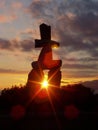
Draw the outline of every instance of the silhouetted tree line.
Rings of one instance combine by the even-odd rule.
[[[63,130],[68,129],[66,130],[77,129],[88,129],[93,130],[98,129],[97,123],[98,121],[98,94],[94,95],[94,91],[91,89],[86,87],[81,84],[76,84],[74,85],[62,86],[62,88],[58,88],[52,87],[48,88],[48,90],[42,89],[44,90],[40,90],[40,87],[36,88],[29,86],[21,86],[23,85],[18,86],[14,86],[11,88],[3,89],[0,96],[0,130],[6,130],[10,129],[15,130],[49,130],[54,129],[58,130],[59,129]]]

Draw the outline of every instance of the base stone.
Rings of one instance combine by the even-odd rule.
[[[28,78],[27,85],[30,86],[34,87],[39,86],[40,86],[40,84],[44,77],[44,75],[43,71],[41,71],[38,69],[32,69],[28,76]]]

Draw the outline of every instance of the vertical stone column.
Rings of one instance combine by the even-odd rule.
[[[42,72],[41,73],[39,69],[32,69],[28,76],[28,85],[33,86],[39,86],[42,80],[43,80],[44,74]]]
[[[60,87],[61,77],[61,73],[60,68],[54,68],[50,69],[50,71],[48,73],[48,78],[50,86],[55,87]]]

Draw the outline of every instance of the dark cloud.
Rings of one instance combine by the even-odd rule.
[[[75,51],[84,50],[82,51],[86,50],[89,53],[94,57],[94,56],[98,57],[98,50],[95,49],[98,48],[98,36],[97,38],[98,32],[98,15],[94,14],[96,12],[88,12],[90,11],[86,12],[79,14],[80,15],[75,14],[75,17],[71,19],[72,18],[67,17],[63,20],[59,22],[63,25],[65,25],[63,29],[63,27],[59,27],[57,31],[62,45],[67,47],[71,47],[71,51]],[[86,8],[85,11],[87,10]],[[82,13],[82,10],[81,11]]]
[[[27,51],[27,52],[32,50],[34,48],[34,44],[33,39],[31,40],[24,40],[20,42],[20,47],[22,51]]]
[[[74,63],[76,64],[65,64],[64,63],[63,68],[72,69],[97,69],[97,65],[89,64],[80,64]]]
[[[7,49],[11,50],[12,48],[11,42],[9,40],[3,39],[0,38],[0,49]]]
[[[48,0],[48,2],[46,1],[33,1],[30,7],[31,13],[32,13],[32,17],[38,21],[38,27],[41,22],[44,22],[51,25],[52,26],[53,34],[53,35],[56,34],[59,41],[63,50],[62,52],[61,50],[61,54],[63,58],[64,63],[63,68],[66,68],[70,70],[75,69],[81,70],[86,69],[92,70],[95,74],[95,69],[97,73],[98,59],[98,36],[97,38],[98,32],[98,1],[92,0],[59,0],[61,1],[56,0],[52,1],[53,0]],[[72,53],[73,51],[73,54],[77,52],[77,56],[76,53],[73,57],[73,62],[72,59],[72,55],[70,60],[69,54]],[[83,55],[79,58],[78,53],[80,51],[82,51]],[[84,75],[87,76],[89,75],[85,73],[81,73]],[[84,56],[87,55],[86,57]],[[65,47],[65,51],[64,49]]]
[[[98,56],[98,54],[96,50],[97,47],[98,49],[98,43],[97,45],[98,39],[97,37],[98,33],[98,24],[97,26],[98,20],[98,2],[91,0],[78,0],[72,1],[68,0],[64,1],[62,0],[59,2],[56,0],[53,1],[51,0],[47,1],[33,1],[31,5],[30,6],[30,10],[34,19],[40,20],[45,22],[51,25],[56,34],[58,35],[61,46],[69,47],[71,48],[70,51],[74,51],[85,50],[93,56]],[[0,48],[3,49],[11,49],[18,48],[22,50],[23,51],[30,51],[32,47],[33,46],[34,46],[33,40],[24,40],[19,43],[19,45],[16,41],[16,45],[14,42],[12,47],[11,42],[7,40],[1,39],[0,42]],[[89,40],[90,42],[90,43],[88,42]],[[84,42],[85,40],[85,44]],[[93,51],[92,49],[93,47]]]
[[[76,14],[81,15],[83,13],[87,13],[92,12],[97,13],[98,11],[98,1],[92,0],[64,0],[66,1],[61,0],[61,3],[60,1],[58,8],[59,6],[59,9],[63,14],[65,10],[66,11],[72,12]]]
[[[63,57],[63,59],[64,61],[74,63],[74,62],[77,63],[77,62],[81,63],[79,62],[83,63],[87,63],[90,64],[88,63],[98,62],[98,57],[92,57],[80,58],[69,58]]]
[[[94,38],[98,35],[98,13],[98,2],[91,0],[77,0],[73,1],[67,0],[68,1],[63,1],[61,0],[59,3],[57,0],[53,1],[49,0],[51,1],[46,2],[48,1],[41,2],[43,1],[33,1],[30,7],[32,14],[32,16],[38,20],[39,21],[40,19],[47,22],[47,20],[49,24],[55,28],[55,32],[57,33],[62,46],[66,46],[66,47],[70,46],[72,50],[84,50],[84,49],[90,52],[92,48],[94,49],[92,53],[94,52],[96,47],[98,48],[98,44],[95,44]],[[84,40],[88,38],[92,43],[93,44],[88,44],[88,42],[84,44]],[[98,43],[98,38],[96,38],[97,40]],[[56,8],[53,8],[54,7]]]
[[[95,78],[97,74],[97,71],[92,69],[93,70],[89,69],[73,69],[75,68],[69,69],[65,68],[63,71],[65,76],[64,75],[65,79],[68,78],[87,78],[91,77]]]
[[[34,43],[33,39],[29,39],[20,41],[14,40],[10,40],[0,39],[0,49],[2,50],[15,51],[13,50],[27,51],[31,51],[34,47]]]
[[[76,79],[83,78],[93,78],[91,77],[95,78],[96,77],[96,73],[90,73],[86,71],[81,73],[79,72],[81,71],[76,71],[72,72],[70,71],[66,73],[66,70],[65,73],[65,77],[64,75],[65,80],[68,78],[75,78],[73,79],[78,78]]]
[[[81,34],[82,35],[84,36],[82,37],[88,37],[89,39],[89,36],[91,40],[91,36],[93,38],[94,37],[95,38],[98,34],[98,15],[95,15],[94,12],[90,12],[88,13],[83,13],[85,14],[82,13],[81,15],[77,15],[74,20],[71,21],[70,24],[72,30]]]
[[[12,74],[10,73],[15,74],[24,74],[28,72],[26,71],[16,70],[8,69],[4,69],[0,68],[0,73],[8,73]]]
[[[54,8],[54,4],[55,0],[53,3],[50,1],[33,1],[31,5],[30,4],[30,9],[33,17],[35,17],[39,19],[39,18],[43,18],[43,17],[47,19],[47,17],[52,18],[53,18],[54,13],[53,15],[52,12],[52,11],[56,10]]]
[[[88,72],[90,76],[96,74],[95,69],[97,73],[98,59],[98,36],[97,38],[98,32],[98,1],[92,0],[59,0],[61,1],[55,0],[42,1],[40,0],[34,0],[31,4],[29,8],[31,10],[28,12],[32,14],[32,19],[37,22],[35,23],[39,28],[39,24],[43,22],[47,23],[47,24],[51,25],[53,34],[53,38],[56,35],[63,49],[65,48],[65,50],[61,51],[61,54],[63,58],[63,61],[70,62],[69,64],[64,62],[63,69],[65,68],[69,70],[76,69],[81,70],[85,69],[89,69],[87,73],[82,71],[81,76],[83,75],[88,76]],[[27,39],[20,41],[11,41],[3,39],[0,39],[0,49],[13,50],[17,49],[24,52],[28,52],[32,50],[34,47],[34,40],[32,39]],[[78,52],[80,51],[84,52],[83,53],[88,55],[88,57],[83,57],[84,55],[79,58],[78,57]],[[28,34],[33,35],[33,31],[29,32],[28,31],[24,33],[30,35]],[[72,51],[74,56],[70,57],[67,57]],[[90,69],[94,72],[90,74]],[[78,71],[77,75],[79,76],[80,72]],[[74,55],[75,52],[77,52],[77,55]],[[73,58],[76,57],[75,59]]]
[[[83,50],[84,52],[84,50],[91,54],[93,56],[98,56],[98,50],[95,49],[98,48],[98,37],[97,39],[98,31],[98,27],[97,22],[98,24],[98,18],[97,16],[93,18],[94,17],[90,14],[85,14],[87,15],[76,16],[74,19],[70,20],[70,18],[67,26],[65,23],[65,27],[63,28],[59,27],[57,31],[60,41],[62,46],[69,47],[71,48],[71,51],[78,51]],[[69,30],[68,28],[64,28],[67,27],[69,27]],[[63,23],[63,22],[65,21],[60,22]]]
[[[17,40],[8,40],[0,38],[0,49],[3,50],[13,51],[18,48],[19,48],[19,44]]]

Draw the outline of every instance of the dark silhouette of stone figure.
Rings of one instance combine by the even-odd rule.
[[[35,42],[35,48],[42,48],[42,49],[37,61],[32,62],[32,68],[33,68],[29,74],[28,76],[28,80],[27,84],[30,86],[36,86],[40,85],[41,81],[43,80],[44,76],[43,70],[49,70],[48,75],[48,81],[50,85],[50,86],[54,86],[59,87],[60,85],[61,77],[61,73],[60,68],[62,64],[62,61],[60,60],[53,60],[52,53],[52,48],[55,46],[59,47],[59,43],[55,41],[51,40],[51,27],[43,23],[43,24],[40,25],[40,30],[41,40],[36,39]]]

